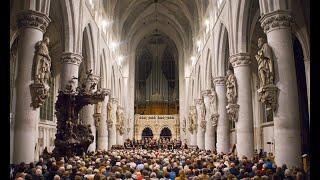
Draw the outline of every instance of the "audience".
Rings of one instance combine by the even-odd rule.
[[[89,152],[81,156],[55,158],[48,155],[44,158],[40,158],[39,162],[27,164],[23,162],[17,165],[12,165],[13,169],[11,175],[11,179],[20,180],[28,179],[37,180],[121,180],[121,179],[134,180],[196,180],[194,179],[205,180],[262,179],[274,180],[272,179],[299,180],[306,179],[303,170],[298,168],[287,168],[287,165],[278,166],[273,162],[273,158],[268,155],[260,158],[257,152],[254,158],[249,159],[245,156],[240,159],[235,155],[231,153],[227,154],[221,153],[216,153],[209,150],[201,150],[197,148],[187,148],[179,140],[160,139],[156,140],[147,138],[140,141],[134,141],[127,140],[122,148],[116,148],[106,151]]]
[[[163,138],[155,139],[148,137],[147,137],[140,140],[126,140],[126,141],[123,148],[129,149],[133,148],[152,149],[178,149],[182,147],[182,142],[179,140],[170,140],[170,138]],[[118,149],[120,149],[119,146]]]

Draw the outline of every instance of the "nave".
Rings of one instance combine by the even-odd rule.
[[[223,159],[222,154],[237,157],[241,163],[244,156],[262,172],[263,164],[258,161],[269,164],[268,157],[274,167],[269,169],[276,173],[278,167],[287,166],[292,175],[297,176],[296,168],[303,172],[303,178],[309,177],[310,139],[310,2],[301,0],[123,0],[32,0],[26,1],[10,0],[10,161],[12,165],[38,163],[44,151],[55,157],[71,157],[78,156],[84,161],[83,153],[104,151],[108,153],[142,153],[150,150],[150,153],[185,153],[193,159],[189,165],[198,162],[205,152],[212,153],[211,157],[220,156],[214,162]],[[151,145],[134,146],[140,152],[122,149],[127,141]],[[237,171],[251,172],[253,166],[246,168],[234,160]],[[145,137],[156,139],[152,143],[144,142]],[[180,167],[181,159],[175,159],[173,154],[172,159]],[[211,177],[218,172],[213,169],[209,171]],[[280,168],[282,173],[281,178],[285,175],[285,168]],[[164,137],[169,138],[168,142],[159,140]],[[178,149],[188,147],[188,151]],[[198,172],[203,175],[202,167]],[[178,169],[174,174],[178,176]],[[221,176],[225,175],[221,169]],[[31,170],[27,168],[23,172]]]

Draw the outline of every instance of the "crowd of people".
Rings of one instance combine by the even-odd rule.
[[[90,152],[81,156],[66,157],[56,158],[48,156],[45,158],[40,158],[39,162],[27,164],[23,162],[17,165],[12,165],[11,179],[22,180],[94,180],[118,180],[122,179],[135,180],[208,180],[214,179],[215,180],[252,179],[257,180],[261,179],[280,180],[299,180],[306,179],[306,175],[302,169],[293,167],[287,169],[286,165],[277,166],[269,156],[259,157],[258,153],[251,159],[244,157],[240,158],[231,153],[227,154],[213,152],[209,150],[202,150],[198,148],[189,148],[181,144],[181,142],[166,139],[158,140],[146,139],[142,141],[128,141],[123,145],[128,148],[118,149],[113,149],[106,151],[102,151]],[[174,148],[169,148],[165,144],[171,144]],[[139,146],[145,143],[145,146]]]
[[[127,139],[124,144],[124,148],[129,149],[135,148],[148,149],[179,149],[182,147],[182,143],[181,140],[173,140],[169,138],[161,138],[157,139],[149,137],[145,137],[147,138],[143,138],[140,140],[133,140]]]

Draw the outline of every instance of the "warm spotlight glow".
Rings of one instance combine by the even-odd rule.
[[[122,62],[124,58],[121,54],[119,57],[118,55],[118,61]]]
[[[91,6],[91,7],[93,10],[94,6],[93,0],[89,0],[89,2]]]
[[[209,19],[206,19],[204,22],[204,23],[207,27],[209,24]]]
[[[106,32],[107,21],[106,20],[102,20],[101,22],[101,26],[104,33]]]
[[[104,27],[107,25],[107,21],[106,20],[102,20],[101,22],[101,26]]]
[[[202,41],[198,40],[196,41],[197,49],[198,53],[201,49],[201,42]]]
[[[196,62],[196,57],[195,56],[191,56],[192,66],[194,66]]]
[[[115,42],[111,42],[111,47],[114,51],[119,45],[119,43]]]
[[[123,55],[119,55],[117,58],[117,61],[116,61],[119,66],[121,66],[123,62],[124,58],[124,56]]]
[[[198,39],[196,43],[198,47],[199,46],[201,45],[201,41],[199,40]]]

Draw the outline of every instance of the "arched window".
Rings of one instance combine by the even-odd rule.
[[[160,138],[167,138],[171,139],[172,135],[171,130],[167,127],[166,127],[162,129],[160,134]]]
[[[153,133],[152,129],[151,129],[148,127],[144,128],[144,130],[142,132],[142,138],[150,138],[151,137],[152,138],[153,137]]]
[[[50,88],[49,97],[47,98],[45,102],[40,108],[40,120],[45,121],[43,120],[53,121],[54,111],[54,78],[51,74],[51,76],[48,81]]]

